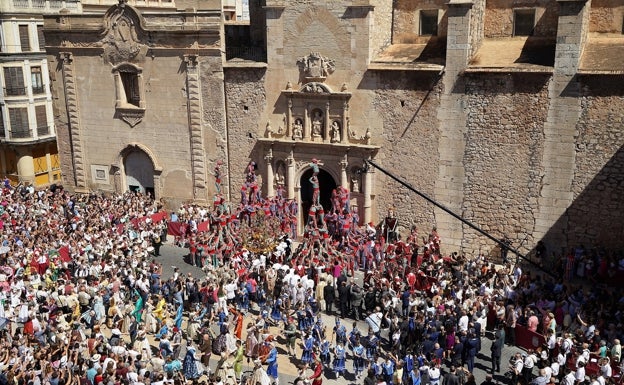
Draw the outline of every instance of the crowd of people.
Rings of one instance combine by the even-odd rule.
[[[402,238],[394,209],[378,224],[360,225],[356,209],[351,208],[348,189],[336,188],[329,207],[321,206],[317,176],[321,162],[315,159],[311,161],[313,196],[303,236],[296,240],[297,202],[286,199],[278,187],[276,197],[262,198],[252,163],[247,168],[239,205],[231,206],[221,195],[219,163],[215,169],[217,195],[211,208],[186,203],[172,213],[148,195],[138,193],[73,195],[57,185],[41,190],[4,183],[0,199],[0,289],[0,385],[80,385],[215,384],[269,385],[280,381],[279,357],[286,355],[300,367],[296,382],[320,385],[324,378],[346,378],[368,385],[464,385],[474,383],[475,358],[486,357],[491,366],[486,380],[526,384],[605,385],[619,380],[624,317],[624,295],[621,286],[584,285],[582,280],[523,271],[521,264],[494,265],[484,257],[441,253],[441,239],[435,228],[421,239],[415,227]],[[201,277],[180,273],[178,269],[166,278],[158,258],[173,224],[181,225],[174,244],[188,249],[189,263],[203,268]],[[586,252],[576,248],[571,262],[583,263],[583,274],[591,258],[601,258],[594,275],[602,274],[602,259],[620,267],[623,256]],[[544,343],[527,350],[515,346],[519,326],[543,337]],[[482,338],[492,338],[491,351],[481,351]],[[514,352],[508,366],[500,360],[509,348]],[[561,271],[568,271],[568,259],[562,258]],[[244,365],[253,365],[252,374],[244,375]]]

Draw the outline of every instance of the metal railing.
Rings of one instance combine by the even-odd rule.
[[[26,95],[26,87],[5,87],[4,90],[4,96],[22,96]]]
[[[33,86],[32,88],[33,94],[41,94],[45,93],[45,88],[42,84],[42,86]]]
[[[226,47],[226,60],[238,59],[249,60],[259,62],[266,62],[266,54],[265,50],[261,47]]]
[[[18,130],[11,130],[10,133],[10,138],[13,139],[20,139],[31,138],[31,130],[29,129],[20,129]]]
[[[42,126],[38,126],[37,129],[37,135],[40,136],[45,136],[50,134],[50,126],[46,125]]]
[[[80,7],[80,0],[4,0],[0,2],[0,9],[6,11],[30,11],[31,13],[50,12],[59,12],[57,11],[64,8],[71,9],[76,9]]]

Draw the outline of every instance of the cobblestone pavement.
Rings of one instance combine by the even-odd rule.
[[[163,265],[163,278],[166,279],[173,274],[173,266],[179,267],[180,274],[192,273],[195,278],[204,277],[204,272],[200,269],[189,264],[183,260],[188,250],[166,244],[161,247],[161,256],[155,259]],[[297,367],[302,349],[298,345],[296,357],[289,357],[284,349],[279,343],[282,339],[278,338],[278,359],[279,385],[291,384],[297,376]],[[482,339],[482,349],[475,361],[475,368],[473,372],[478,385],[485,380],[485,376],[491,368],[490,359],[491,334],[487,333]],[[328,368],[324,374],[324,384],[363,384],[363,377],[356,379],[353,373],[350,355],[347,355],[347,372],[344,377],[336,378],[335,374]],[[513,354],[521,349],[516,347],[506,346],[503,350],[503,355],[501,359],[501,373],[494,375],[494,380],[500,383],[507,383],[504,374],[508,366],[509,360]],[[323,313],[322,318],[330,331],[334,323],[334,317]],[[367,330],[368,328],[365,322],[359,320],[358,324],[359,330]],[[349,332],[353,320],[349,319],[344,322]],[[214,370],[217,362],[216,358],[211,358],[210,366]],[[272,334],[278,335],[280,331],[276,328],[270,328]],[[243,371],[249,371],[253,368],[245,363]],[[356,280],[362,280],[362,275],[356,273]],[[387,332],[381,336],[388,339]],[[244,325],[249,321],[246,317]],[[447,371],[445,366],[442,371]],[[185,353],[184,348],[181,355]]]

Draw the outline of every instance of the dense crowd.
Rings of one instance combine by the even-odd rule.
[[[398,218],[392,208],[378,226],[371,223],[360,226],[357,211],[350,207],[349,191],[339,186],[333,194],[331,207],[325,208],[319,202],[318,169],[320,161],[311,161],[313,197],[303,236],[297,240],[298,203],[284,198],[280,186],[275,197],[261,197],[253,163],[248,167],[239,204],[232,207],[220,194],[220,163],[215,170],[217,195],[211,208],[188,204],[165,214],[162,204],[141,193],[72,195],[59,186],[37,191],[31,187],[3,185],[0,206],[2,241],[0,252],[0,326],[1,332],[0,385],[101,385],[130,385],[198,383],[264,385],[278,382],[278,355],[288,354],[301,365],[297,381],[319,385],[323,378],[348,377],[364,384],[461,385],[474,383],[475,358],[480,354],[492,359],[488,381],[498,380],[526,384],[604,385],[617,380],[621,358],[620,341],[624,333],[624,298],[621,286],[584,285],[586,277],[598,277],[624,267],[622,256],[587,251],[580,247],[561,260],[561,279],[526,271],[519,264],[494,265],[483,256],[441,255],[441,239],[435,228],[421,239],[415,227],[403,239],[397,229]],[[202,267],[202,277],[175,273],[165,278],[157,258],[173,224],[181,225],[174,243],[189,250],[189,263]],[[527,350],[516,347],[516,329],[521,326],[544,337],[544,343]],[[500,362],[504,349],[515,349],[509,365]],[[480,345],[485,336],[493,340],[490,351],[482,353]],[[329,326],[322,318],[323,313],[336,317]],[[253,363],[253,373],[245,377],[243,367]],[[359,270],[365,279],[355,279]]]

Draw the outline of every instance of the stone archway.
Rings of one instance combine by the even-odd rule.
[[[126,154],[124,158],[124,162],[125,180],[127,189],[131,191],[135,191],[143,193],[149,193],[153,198],[155,195],[155,182],[154,184],[155,169],[152,161],[146,153],[138,149],[137,149]]]
[[[320,202],[326,213],[331,209],[331,200],[332,192],[337,186],[336,182],[330,173],[320,168],[318,176],[320,192]],[[309,180],[312,176],[313,171],[310,169],[303,173],[300,179],[300,199],[303,224],[307,223],[309,210],[311,206],[313,191],[311,183]]]

